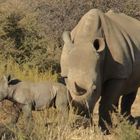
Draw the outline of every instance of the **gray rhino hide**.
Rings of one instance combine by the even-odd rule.
[[[55,106],[55,102],[56,98],[59,98],[60,102],[66,103],[66,107],[68,102],[67,97],[67,91],[66,87],[62,84],[48,81],[49,82],[41,82],[37,83],[27,82],[20,82],[16,84],[9,85],[9,91],[8,98],[14,100],[19,103],[22,104],[32,104],[34,106],[35,110],[39,110],[41,109],[48,108],[53,105]]]

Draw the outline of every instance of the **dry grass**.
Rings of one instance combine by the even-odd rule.
[[[56,81],[57,79],[57,75],[56,73],[52,74],[51,71],[43,72],[39,72],[38,67],[30,67],[29,65],[25,64],[21,65],[17,64],[14,60],[10,59],[8,60],[4,61],[6,62],[1,62],[0,65],[1,69],[0,70],[0,76],[4,75],[8,75],[10,74],[16,78],[19,78],[21,80],[39,81],[50,80]]]
[[[26,123],[23,117],[21,116],[16,129],[11,129],[7,124],[11,117],[11,103],[5,100],[4,104],[0,110],[0,123],[1,121],[0,130],[0,135],[2,140],[10,140],[13,136],[13,140],[66,140],[91,140],[95,139],[100,140],[129,140],[127,139],[135,140],[139,140],[140,136],[139,135],[139,130],[136,130],[135,126],[130,126],[126,120],[124,120],[120,123],[119,119],[114,119],[113,122],[118,125],[118,127],[111,130],[112,134],[108,136],[105,136],[101,133],[99,128],[97,127],[98,113],[97,108],[98,110],[98,104],[96,107],[94,117],[95,122],[96,126],[95,127],[93,126],[85,129],[82,127],[76,128],[72,125],[73,120],[78,117],[71,113],[69,119],[70,120],[64,120],[62,115],[61,117],[57,115],[57,110],[53,109],[47,109],[43,111],[37,112],[38,111],[33,112],[34,124],[34,126],[31,133],[28,137],[25,135],[24,131],[26,127]],[[1,63],[0,64],[1,68],[0,71],[0,75],[11,73],[20,79],[25,80],[37,81],[46,80],[56,80],[57,74],[53,75],[49,72],[43,73],[39,73],[37,68],[31,68],[27,65],[23,65],[22,67],[17,64],[12,60],[7,60],[7,62]],[[133,112],[135,113],[138,111],[136,111],[138,107],[138,100],[135,105],[137,108],[132,107],[134,108]],[[50,122],[50,126],[49,124],[48,127],[45,127],[46,122]],[[140,99],[139,95],[137,98]]]
[[[26,140],[24,139],[33,140],[84,140],[91,140],[95,139],[100,140],[129,140],[127,139],[134,140],[139,140],[140,136],[138,131],[136,130],[135,126],[131,126],[128,122],[124,120],[123,122],[116,121],[115,123],[119,124],[118,125],[118,127],[113,129],[111,135],[106,136],[102,134],[97,126],[96,127],[92,127],[94,126],[84,129],[83,127],[75,128],[70,125],[69,121],[65,122],[63,122],[59,117],[59,121],[56,114],[53,109],[48,110],[40,112],[34,112],[34,127],[32,130],[31,134],[27,137],[24,132],[23,124],[27,123],[28,122],[24,122],[23,119],[20,119],[20,121],[18,124],[18,129],[11,129],[9,130],[15,133],[15,137],[14,140]],[[51,120],[56,121],[57,119],[58,123],[57,124],[55,123],[51,124],[47,127],[44,126],[45,122]],[[76,116],[70,116],[73,118]]]

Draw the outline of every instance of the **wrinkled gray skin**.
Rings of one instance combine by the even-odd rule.
[[[14,104],[15,114],[12,119],[11,122],[13,124],[17,123],[21,110],[27,120],[25,121],[29,122],[32,118],[32,110],[42,110],[53,106],[57,108],[60,112],[61,115],[67,115],[68,111],[68,104],[67,93],[67,89],[63,84],[49,81],[41,82],[37,83],[27,82],[23,82],[19,80],[12,80],[8,81],[8,80],[4,75],[0,82],[0,101],[2,101],[5,99],[7,99],[13,102]]]
[[[95,104],[101,95],[99,110],[99,124],[104,132],[106,129],[104,122],[105,121],[110,125],[112,124],[110,114],[113,110],[113,106],[117,104],[120,96],[124,95],[122,100],[121,107],[121,114],[131,115],[131,107],[135,99],[137,90],[140,85],[140,73],[139,75],[140,67],[140,21],[134,19],[124,14],[117,14],[112,11],[110,11],[104,14],[100,10],[92,9],[87,13],[83,16],[75,28],[71,32],[64,32],[63,35],[64,44],[61,56],[61,76],[65,78],[66,84],[69,91],[73,99],[74,100],[80,103],[85,102],[87,107],[89,107],[89,110],[85,111],[86,116],[88,117],[92,116],[92,114]],[[87,114],[90,112],[90,115]]]

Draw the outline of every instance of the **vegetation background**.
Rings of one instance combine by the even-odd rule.
[[[61,37],[63,30],[72,30],[73,28],[78,22],[83,15],[89,10],[93,8],[98,8],[105,12],[111,9],[117,12],[122,12],[135,18],[140,20],[140,0],[0,0],[0,77],[4,74],[11,74],[23,80],[39,81],[46,80],[52,80],[56,81],[59,76],[60,70],[60,64],[59,66],[61,50],[63,45]],[[133,126],[129,125],[126,120],[122,121],[119,125],[113,132],[111,136],[103,136],[98,128],[93,128],[95,127],[84,129],[82,128],[74,129],[67,125],[64,126],[63,123],[59,123],[59,125],[52,126],[47,128],[43,127],[44,122],[46,119],[43,114],[48,117],[53,118],[52,111],[51,113],[47,112],[35,113],[34,117],[36,121],[35,126],[33,132],[29,138],[26,138],[21,128],[17,131],[11,130],[16,134],[14,139],[19,140],[29,139],[34,140],[89,140],[93,140],[93,138],[101,140],[107,139],[124,140],[140,140],[139,131]],[[0,122],[6,123],[7,117],[9,118],[9,111],[11,114],[11,104],[7,103],[0,110]],[[12,135],[6,132],[0,127],[0,136],[2,140],[8,140],[12,139]],[[6,112],[3,110],[7,109]],[[8,129],[5,130],[8,132]],[[56,118],[55,114],[54,118]]]
[[[78,22],[83,15],[89,10],[93,8],[98,8],[105,12],[111,9],[118,12],[123,12],[135,18],[140,19],[140,0],[0,0],[0,50],[1,60],[5,61],[5,59],[13,59],[17,63],[21,65],[25,63],[31,67],[36,66],[38,67],[40,71],[45,71],[49,69],[53,72],[60,72],[59,62],[62,45],[63,43],[61,39],[62,32],[65,30],[72,30],[73,28]]]

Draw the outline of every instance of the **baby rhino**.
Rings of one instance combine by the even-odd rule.
[[[55,107],[61,112],[63,113],[67,113],[68,109],[67,89],[66,88],[63,84],[49,81],[35,83],[31,82],[27,82],[18,80],[17,79],[11,80],[5,76],[4,75],[0,82],[0,101],[7,99],[13,102],[15,106],[15,114],[12,119],[12,124],[15,124],[18,120],[21,111],[22,111],[28,122],[31,119],[32,115],[32,110],[40,110],[54,106]]]

